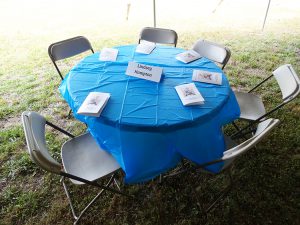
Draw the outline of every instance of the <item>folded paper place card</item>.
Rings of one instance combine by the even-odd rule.
[[[97,92],[90,92],[78,110],[77,113],[78,114],[89,116],[92,116],[99,117],[109,98],[110,98],[110,94],[109,93]]]
[[[142,64],[141,64],[134,62],[129,62],[128,65],[126,72],[126,76],[127,75],[144,79],[156,82],[160,82],[161,77],[162,73],[162,68],[159,67]]]
[[[118,54],[118,50],[113,48],[103,48],[101,52],[100,51],[99,60],[104,61],[116,61]]]
[[[136,51],[137,53],[148,54],[150,54],[156,46],[156,44],[152,42],[144,41],[142,40],[140,44],[138,46],[137,44]]]
[[[177,55],[176,54],[176,59],[182,62],[187,63],[194,61],[202,57],[201,56],[201,55],[195,51],[193,50],[189,50],[184,52],[183,52]]]
[[[220,85],[222,84],[222,73],[213,72],[201,70],[193,70],[193,75],[192,80],[195,81],[208,83]]]
[[[194,83],[188,83],[190,84],[185,84],[177,86],[175,86],[175,88],[184,106],[195,105],[199,105],[204,104],[204,99],[198,90]]]

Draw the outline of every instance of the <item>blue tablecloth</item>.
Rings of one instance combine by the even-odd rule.
[[[85,58],[74,67],[66,76],[59,88],[61,93],[72,109],[76,118],[87,124],[90,132],[100,146],[114,156],[126,174],[125,182],[129,183],[142,182],[148,180],[177,165],[183,157],[200,164],[222,157],[225,146],[221,127],[239,117],[240,111],[236,99],[222,70],[209,60],[202,58],[189,64],[185,64],[175,59],[176,55],[185,50],[166,46],[157,46],[150,55],[135,53],[135,45],[115,47],[120,51],[116,62],[107,62],[99,61],[99,52]],[[202,69],[215,72],[221,72],[223,76],[222,86],[195,82],[198,89],[206,101],[203,105],[193,106],[183,106],[174,87],[181,84],[192,82],[192,73],[194,69]],[[88,94],[93,91],[110,92],[111,96],[100,117],[89,117],[76,114],[78,109]],[[161,82],[157,83],[124,75],[129,61],[162,67],[163,71]],[[207,168],[214,172],[218,172],[223,165],[220,163]]]

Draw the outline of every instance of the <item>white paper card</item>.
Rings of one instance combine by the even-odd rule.
[[[110,98],[110,94],[109,93],[97,92],[90,92],[80,107],[77,112],[77,114],[82,114],[82,115],[99,117],[109,98]]]
[[[100,51],[99,60],[104,61],[116,61],[118,54],[118,50],[113,48],[103,48],[101,52]]]
[[[136,63],[137,62],[129,62],[128,65],[126,72],[126,76],[127,75],[144,79],[156,82],[160,82],[161,77],[162,73],[162,68],[148,65]]]
[[[204,103],[204,99],[198,90],[194,83],[188,83],[190,84],[185,84],[177,86],[175,86],[175,88],[184,106],[205,104]]]
[[[195,81],[208,83],[220,85],[222,84],[222,74],[220,73],[207,71],[201,70],[193,70],[193,75],[192,80]]]
[[[136,52],[144,54],[150,54],[156,46],[156,44],[152,42],[145,41],[141,41],[141,42],[138,46],[137,44],[136,51]]]
[[[187,63],[194,61],[202,57],[201,56],[201,55],[195,51],[193,50],[189,50],[184,52],[183,52],[177,55],[176,58],[178,60],[182,62]]]

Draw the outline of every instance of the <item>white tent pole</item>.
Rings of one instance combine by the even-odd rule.
[[[268,13],[271,1],[272,0],[269,0],[267,8],[265,15],[264,22],[263,21],[262,32],[264,29],[265,25]]]
[[[154,20],[154,27],[156,27],[156,6],[155,2],[156,4],[155,0],[153,0],[153,10],[154,16],[153,14]]]

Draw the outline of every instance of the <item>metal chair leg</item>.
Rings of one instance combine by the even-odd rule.
[[[70,119],[71,118],[72,110],[70,109],[68,113],[67,118]]]
[[[77,218],[74,223],[74,225],[76,225],[81,218],[88,208],[90,208],[90,207],[100,196],[104,191],[104,189],[102,189],[93,199],[81,212]]]
[[[201,214],[201,217],[205,219],[205,225],[208,219],[208,216],[204,206],[201,202],[201,200],[200,202],[197,198],[197,202],[196,205],[198,209],[198,210]]]
[[[63,176],[60,181],[62,182],[64,190],[66,194],[71,210],[73,216],[76,221],[78,217],[77,217],[72,203],[69,192],[66,185],[64,181],[65,178]]]
[[[223,197],[227,195],[232,188],[233,184],[232,171],[232,167],[230,167],[229,169],[228,167],[228,172],[227,176],[229,177],[229,184],[225,189],[220,192],[219,192],[218,196],[214,200],[209,203],[209,207],[205,210],[206,213],[210,212],[214,207]]]
[[[70,205],[71,211],[74,218],[75,219],[74,224],[75,225],[77,224],[83,215],[90,207],[100,196],[105,190],[103,189],[99,192],[98,193],[90,202],[81,212],[77,217],[76,215],[73,204],[72,203],[70,195],[66,185],[64,181],[64,177],[62,177],[61,180],[62,183],[66,194],[67,196],[68,201]],[[119,190],[120,188],[115,179],[115,174],[113,174],[110,178],[109,180],[105,186],[107,187],[111,186],[111,185],[114,181],[117,186]]]
[[[163,177],[161,173],[159,176],[159,184],[162,184]]]
[[[163,178],[165,178],[175,176],[186,168],[186,164],[184,160],[182,158],[180,165],[176,168],[173,170],[172,171],[172,172],[168,174],[163,176],[161,175],[159,175],[163,177],[160,177],[160,183],[161,183]]]
[[[116,185],[116,186],[120,192],[121,190],[121,189],[117,179],[115,178],[112,180],[114,181],[114,185]]]
[[[240,129],[235,122],[232,122],[232,124],[238,132],[239,130],[240,132]]]

